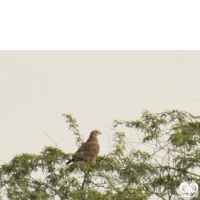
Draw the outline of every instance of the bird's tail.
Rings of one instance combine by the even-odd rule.
[[[66,164],[67,165],[71,163],[72,161],[73,160],[69,160]]]

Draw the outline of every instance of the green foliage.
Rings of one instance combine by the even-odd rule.
[[[66,166],[66,162],[70,157],[71,153],[66,153],[56,147],[45,147],[39,155],[25,153],[14,157],[10,162],[0,166],[0,198],[15,200],[21,199],[40,200],[49,199],[76,200],[91,200],[95,199],[104,200],[125,200],[168,199],[176,199],[180,198],[177,189],[182,181],[194,181],[200,185],[200,177],[199,173],[200,167],[200,151],[199,147],[200,141],[200,127],[199,116],[194,116],[187,112],[173,110],[155,114],[145,111],[142,115],[141,119],[134,121],[128,121],[114,120],[113,128],[120,126],[127,127],[127,131],[131,129],[134,135],[134,141],[130,141],[126,136],[126,132],[116,131],[113,132],[113,148],[111,152],[106,155],[97,157],[95,163],[91,162],[84,164],[73,163]],[[80,134],[76,120],[69,114],[63,114],[70,129],[76,137],[76,142],[79,147],[83,141],[82,137]],[[133,146],[136,144],[142,146],[143,151]],[[130,142],[132,146],[130,149]]]
[[[83,139],[82,134],[81,136],[78,128],[79,127],[75,118],[70,114],[63,114],[63,115],[66,119],[66,123],[70,124],[69,125],[69,130],[71,130],[76,137],[76,143],[78,146],[82,146],[80,145],[84,142]]]

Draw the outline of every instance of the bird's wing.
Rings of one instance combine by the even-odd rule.
[[[83,143],[79,149],[78,150],[78,151],[73,154],[73,159],[78,160],[80,159],[81,160],[87,161],[91,159],[93,159],[98,155],[99,151],[99,146],[98,142],[94,141],[90,141],[90,142]]]

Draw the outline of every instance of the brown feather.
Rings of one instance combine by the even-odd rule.
[[[83,163],[87,162],[91,160],[94,161],[94,160],[97,156],[99,152],[100,147],[99,144],[97,136],[102,133],[98,132],[100,131],[95,130],[91,132],[89,137],[87,141],[81,145],[79,149],[72,155],[72,160],[70,160],[67,164],[71,162],[76,162]]]

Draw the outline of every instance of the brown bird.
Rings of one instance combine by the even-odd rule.
[[[72,163],[70,162],[85,163],[89,161],[94,161],[97,156],[99,152],[100,147],[99,144],[97,136],[100,134],[102,134],[100,131],[96,130],[95,130],[91,132],[89,137],[87,141],[81,145],[79,149],[72,155],[72,159],[67,162],[67,164]]]

